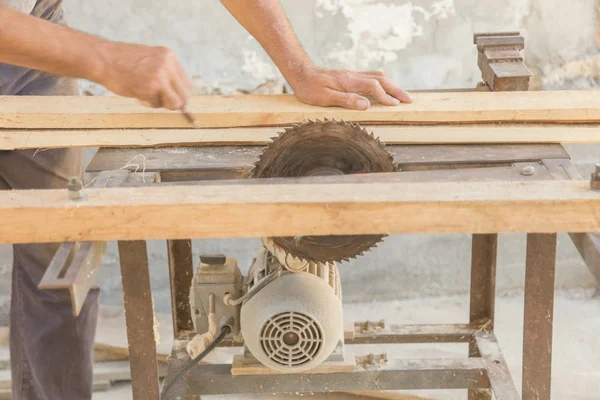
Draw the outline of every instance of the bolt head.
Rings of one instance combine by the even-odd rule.
[[[68,184],[68,190],[71,191],[79,191],[83,189],[83,185],[82,181],[79,178],[75,177],[71,177]]]
[[[536,170],[534,166],[528,165],[530,166],[526,166],[520,171],[521,175],[526,176],[530,176],[535,174]]]

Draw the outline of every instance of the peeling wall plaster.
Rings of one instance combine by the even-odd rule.
[[[539,75],[535,80],[541,87],[556,87],[556,71],[565,68],[572,72],[566,84],[577,80],[578,87],[598,87],[598,80],[585,78],[586,73],[576,80],[577,70],[572,65],[598,53],[598,0],[507,0],[501,2],[489,0],[280,0],[308,53],[322,66],[349,69],[382,69],[401,85],[411,89],[473,86],[479,78],[475,51],[471,37],[474,31],[520,30],[526,38],[526,60]],[[259,87],[263,91],[267,82],[274,92],[282,91],[285,82],[262,48],[226,11],[217,0],[206,1],[180,0],[173,6],[167,6],[165,2],[146,0],[106,0],[102,2],[64,0],[66,12],[72,26],[110,39],[168,46],[175,51],[185,68],[194,79],[195,94],[226,93],[245,93]],[[92,94],[102,94],[104,90],[83,81],[82,87]]]
[[[347,33],[351,40],[351,46],[347,48],[340,44],[338,49],[333,50],[327,55],[328,59],[341,61],[347,68],[360,69],[371,68],[374,62],[382,67],[387,63],[398,60],[400,51],[406,48],[413,42],[413,38],[423,34],[423,24],[432,20],[446,18],[455,14],[454,0],[443,0],[433,3],[427,8],[416,6],[409,2],[386,2],[367,0],[317,0],[316,5],[324,11],[335,14],[340,13],[348,20]],[[318,10],[317,17],[325,19],[327,15]]]

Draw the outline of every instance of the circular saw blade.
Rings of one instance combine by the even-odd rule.
[[[330,120],[318,121],[296,125],[275,137],[261,155],[249,178],[301,177],[308,176],[392,172],[397,169],[392,156],[377,138],[358,125],[341,121]],[[315,262],[342,262],[361,255],[383,240],[386,235],[346,235],[342,236],[319,236],[273,237],[267,239],[275,246],[294,257],[303,260]]]

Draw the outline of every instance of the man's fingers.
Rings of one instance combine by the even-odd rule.
[[[175,111],[177,110],[181,110],[184,105],[186,104],[175,88],[171,87],[165,87],[162,92],[160,97],[162,103],[162,107],[166,108],[166,109]]]
[[[324,97],[320,100],[318,105],[325,106],[336,106],[348,109],[359,110],[366,110],[370,107],[370,103],[368,99],[358,94],[352,93],[346,93],[335,91],[336,90],[327,89]]]
[[[401,101],[389,95],[384,89],[378,80],[374,78],[353,77],[346,82],[345,89],[348,92],[354,92],[372,96],[383,105],[391,106],[400,104]]]
[[[377,80],[386,92],[403,103],[412,103],[413,98],[409,93],[401,88],[397,85],[388,77],[384,73],[377,71],[372,71],[368,72],[361,72],[358,74],[365,76],[371,77]]]

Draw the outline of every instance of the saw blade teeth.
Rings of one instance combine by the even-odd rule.
[[[393,157],[380,140],[373,132],[357,123],[349,121],[325,118],[307,120],[281,128],[282,132],[278,132],[278,136],[271,138],[271,142],[264,149],[250,172],[250,177],[257,178],[275,177],[279,175],[279,167],[275,168],[272,162],[276,161],[281,151],[288,150],[301,139],[295,133],[315,132],[320,131],[313,128],[316,124],[334,123],[347,128],[342,130],[347,134],[346,142],[352,143],[356,141],[377,151],[377,168],[371,168],[364,172],[369,172],[397,170],[398,165],[393,162]],[[287,255],[290,263],[315,262],[327,262],[336,263],[347,262],[365,254],[368,248],[380,241],[380,234],[372,238],[366,237],[355,242],[351,241],[339,248],[335,246],[329,251],[314,252],[318,249],[304,243],[289,243],[277,237],[271,239],[269,247],[275,250],[275,254],[280,256]],[[329,246],[329,241],[316,241],[322,245]],[[326,136],[330,132],[323,127]],[[384,153],[379,152],[380,148]]]

